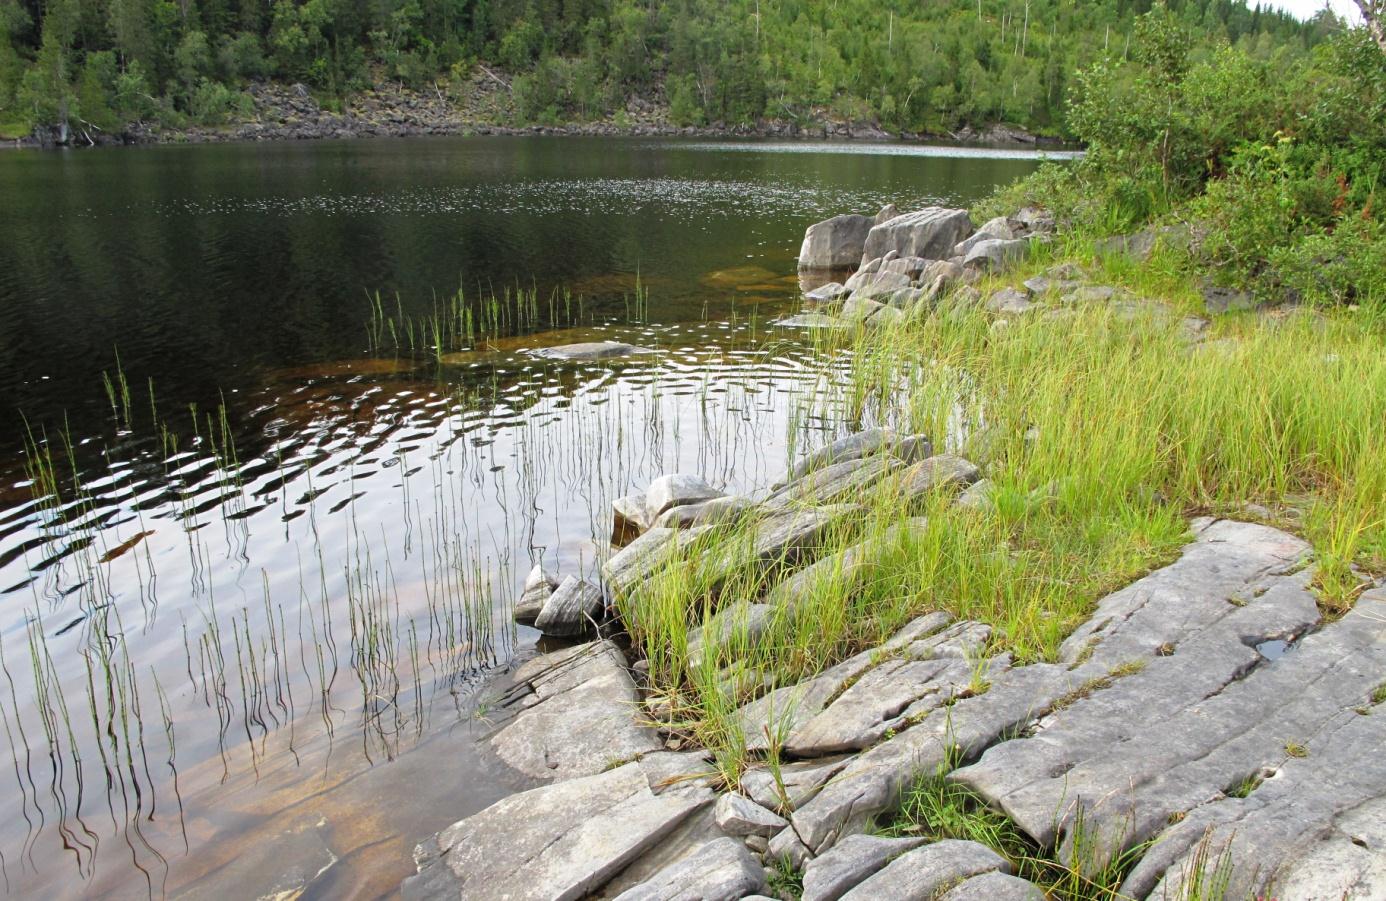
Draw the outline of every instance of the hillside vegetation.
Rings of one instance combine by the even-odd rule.
[[[920,4],[887,0],[475,0],[0,0],[0,120],[12,132],[38,126],[113,131],[133,122],[216,124],[250,113],[244,83],[264,79],[306,84],[330,108],[355,91],[387,82],[445,92],[479,70],[509,85],[517,122],[574,122],[618,116],[633,96],[655,101],[679,125],[785,120],[874,121],[891,130],[941,132],[1002,121],[1056,136],[1082,134],[1065,105],[1075,74],[1099,62],[1128,58],[1136,20],[1151,9],[1151,0],[958,0]],[[1211,57],[1230,47],[1277,68],[1301,59],[1343,26],[1327,12],[1306,23],[1240,0],[1169,0],[1170,14],[1193,39],[1193,58]]]

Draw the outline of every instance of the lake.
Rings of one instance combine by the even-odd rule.
[[[435,831],[527,785],[474,746],[487,731],[486,684],[537,646],[538,632],[511,624],[508,607],[534,562],[565,573],[594,573],[607,548],[611,501],[667,471],[689,471],[743,493],[770,483],[793,452],[851,429],[850,417],[824,399],[850,361],[771,323],[798,303],[795,261],[805,226],[839,212],[968,204],[1039,165],[1033,153],[888,145],[489,137],[0,153],[0,382],[6,395],[0,444],[0,694],[7,789],[0,814],[0,861],[9,890],[24,897],[258,897],[306,888],[307,897],[388,897],[412,870],[411,848]],[[535,350],[600,337],[631,342],[656,352],[602,363],[561,363]]]

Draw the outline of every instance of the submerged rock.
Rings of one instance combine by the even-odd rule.
[[[802,313],[775,321],[771,324],[779,327],[790,328],[839,330],[851,329],[852,325],[846,321],[820,313]]]
[[[569,779],[601,772],[614,764],[664,749],[657,731],[636,723],[636,690],[621,652],[609,641],[600,641],[541,656],[524,664],[514,675],[519,690],[508,697],[501,710],[519,708],[512,718],[488,742],[503,762],[533,779]]]
[[[531,352],[536,356],[567,361],[595,361],[624,356],[655,353],[652,349],[639,347],[615,341],[600,341],[596,342],[583,342],[537,349]]]

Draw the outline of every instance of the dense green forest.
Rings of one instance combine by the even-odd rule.
[[[1134,22],[1152,7],[1152,0],[831,0],[170,0],[0,0],[0,128],[10,133],[72,121],[111,131],[136,120],[170,125],[219,123],[249,111],[249,98],[238,88],[255,78],[304,83],[329,107],[352,92],[383,82],[446,88],[482,65],[513,75],[513,110],[522,121],[577,121],[607,117],[634,95],[662,102],[676,124],[735,123],[761,119],[877,121],[889,129],[939,131],[1003,121],[1043,132],[1071,135],[1065,104],[1074,73],[1102,59],[1128,56]],[[1198,53],[1229,44],[1265,60],[1275,53],[1303,55],[1342,26],[1328,13],[1305,23],[1243,0],[1167,0],[1171,15],[1193,36]]]

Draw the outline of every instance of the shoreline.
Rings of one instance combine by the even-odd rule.
[[[75,132],[66,143],[36,133],[0,144],[10,149],[47,149],[170,144],[195,144],[363,139],[381,137],[459,136],[531,136],[743,138],[767,138],[855,142],[894,141],[909,143],[945,142],[978,147],[1072,149],[1072,143],[996,122],[981,128],[968,125],[952,133],[888,131],[875,122],[764,120],[751,124],[678,125],[668,120],[667,107],[635,98],[623,110],[602,120],[587,122],[512,124],[505,99],[474,81],[454,97],[437,90],[431,94],[384,85],[353,95],[341,112],[324,109],[305,86],[253,82],[244,90],[256,108],[251,118],[224,126],[196,126],[178,129],[136,123],[118,134]]]

